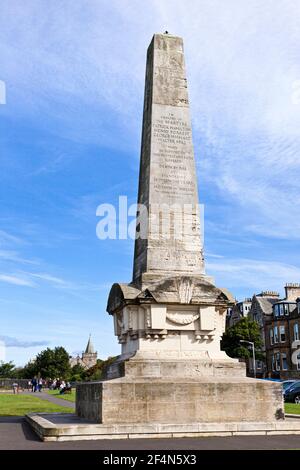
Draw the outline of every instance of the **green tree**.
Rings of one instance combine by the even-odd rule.
[[[24,367],[25,378],[29,378],[38,375],[44,378],[58,378],[69,379],[70,375],[71,369],[69,361],[69,355],[66,350],[62,347],[56,347],[53,349],[48,348],[42,351],[37,355],[35,360],[30,362]]]
[[[16,367],[13,372],[13,378],[20,379],[28,378],[24,375],[24,367]]]
[[[100,380],[102,378],[103,370],[103,365],[105,361],[98,359],[96,364],[90,368],[85,371],[83,378],[83,380],[88,381]]]
[[[249,349],[246,344],[240,343],[240,340],[244,340],[254,342],[256,354],[257,359],[262,359],[262,354],[260,350],[262,346],[262,342],[260,332],[259,324],[255,321],[253,321],[247,318],[242,318],[239,322],[227,329],[223,335],[221,342],[221,349],[225,351],[230,357],[235,358],[247,358],[251,357],[252,353]]]
[[[35,362],[34,361],[30,361],[20,370],[18,374],[18,378],[24,378],[31,379],[36,375],[37,375]]]
[[[89,381],[100,380],[104,378],[107,369],[109,365],[113,363],[116,359],[116,357],[109,357],[105,360],[98,359],[96,365],[95,365],[86,371],[85,376],[85,380]]]
[[[84,368],[80,364],[76,364],[71,368],[70,375],[70,380],[75,382],[84,380],[85,372],[86,372]]]
[[[7,363],[6,363],[2,361],[0,363],[0,377],[3,378],[14,378],[15,365],[11,361]]]

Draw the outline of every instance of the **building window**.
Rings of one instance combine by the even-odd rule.
[[[274,343],[274,333],[272,327],[269,332],[270,338],[270,345],[273,345]]]
[[[273,353],[272,358],[272,371],[275,371],[275,356]]]
[[[281,355],[282,365],[282,370],[288,370],[287,361],[287,357],[286,353],[282,353]]]
[[[278,343],[278,328],[276,325],[274,328],[274,343]]]
[[[289,304],[284,304],[284,311],[286,316],[290,315],[289,314]]]
[[[286,340],[285,330],[285,326],[280,326],[280,342],[285,342]]]
[[[295,323],[294,326],[294,341],[298,341],[299,339],[299,327],[298,323]]]
[[[279,304],[280,316],[283,316],[284,314],[284,304]]]
[[[279,304],[276,304],[274,307],[274,313],[277,318],[279,315]]]
[[[275,363],[276,371],[280,371],[280,353],[276,353],[275,356]]]

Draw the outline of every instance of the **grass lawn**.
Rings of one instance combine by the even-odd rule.
[[[76,390],[72,390],[71,394],[62,394],[62,395],[56,390],[49,390],[48,393],[58,398],[66,400],[71,402],[75,402],[76,392]]]
[[[41,399],[37,397],[19,394],[20,395],[10,395],[0,394],[0,416],[22,416],[28,413],[35,412],[55,412],[70,413],[74,413],[74,410],[71,408],[59,406],[45,400]]]
[[[296,414],[300,414],[300,404],[289,403],[285,403],[285,413]]]

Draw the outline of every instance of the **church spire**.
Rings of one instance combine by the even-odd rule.
[[[95,352],[93,344],[91,340],[91,335],[90,333],[89,338],[85,352],[85,354],[94,354]]]

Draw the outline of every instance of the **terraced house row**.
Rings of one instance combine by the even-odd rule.
[[[247,316],[259,323],[263,345],[262,350],[264,354],[264,360],[260,361],[256,361],[256,368],[257,376],[283,379],[294,378],[300,378],[300,284],[296,283],[290,283],[285,285],[285,298],[280,298],[279,293],[272,291],[265,291],[255,295],[250,299],[246,299],[242,302],[238,302],[230,313],[228,321],[229,327],[243,317]],[[253,361],[249,361],[248,367],[250,376],[253,374]]]

